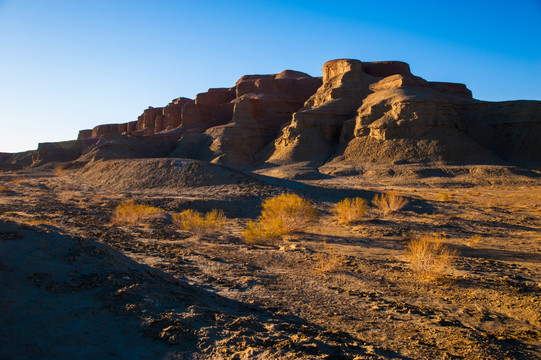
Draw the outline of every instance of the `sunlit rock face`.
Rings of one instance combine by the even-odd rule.
[[[276,164],[288,164],[309,160],[316,165],[341,162],[352,164],[406,162],[493,162],[501,158],[534,163],[541,146],[538,134],[541,129],[541,101],[521,101],[496,103],[479,101],[472,98],[472,93],[464,84],[430,82],[411,74],[407,64],[393,61],[365,63],[357,60],[341,59],[327,62],[323,67],[323,84],[298,112],[293,115],[291,123],[285,127],[274,143],[274,151],[267,161]]]
[[[365,62],[353,59],[339,59],[326,62],[322,69],[322,77],[314,77],[299,71],[285,70],[278,74],[244,75],[232,87],[214,88],[196,95],[194,99],[179,96],[164,107],[149,107],[133,122],[98,125],[92,129],[79,131],[78,141],[41,144],[33,157],[37,163],[80,159],[85,161],[103,158],[155,157],[159,156],[188,157],[243,168],[262,165],[283,165],[301,162],[317,167],[327,164],[407,163],[428,162],[460,163],[513,162],[536,167],[540,165],[541,137],[541,101],[484,102],[474,99],[470,90],[463,84],[427,81],[412,74],[408,64],[398,61]]]

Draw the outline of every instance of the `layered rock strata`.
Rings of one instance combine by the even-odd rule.
[[[141,157],[187,157],[242,168],[258,166],[264,163],[270,166],[302,163],[306,166],[326,171],[324,167],[342,164],[349,166],[378,163],[500,163],[511,162],[534,167],[541,167],[541,101],[484,102],[474,99],[470,90],[463,84],[427,81],[412,74],[407,63],[396,61],[366,62],[350,59],[337,59],[323,64],[322,79],[289,69],[274,75],[245,75],[231,88],[212,88],[195,96],[194,100],[182,97],[175,99],[165,107],[148,107],[135,122],[101,125],[79,132],[78,141],[42,144],[32,154],[35,165],[51,161],[90,160]],[[17,157],[5,155],[0,161],[7,164]]]
[[[405,64],[397,62],[364,63],[357,60],[342,59],[328,62],[323,66],[324,83],[299,111],[294,114],[291,123],[283,129],[281,134],[273,144],[273,151],[267,162],[280,165],[309,161],[315,166],[331,163],[363,164],[369,163],[442,162],[465,163],[502,161],[498,157],[514,161],[532,162],[539,161],[538,154],[541,147],[541,102],[528,101],[494,103],[475,100],[464,84],[429,82],[411,74]]]

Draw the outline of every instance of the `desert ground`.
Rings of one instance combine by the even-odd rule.
[[[419,167],[406,165],[367,168],[354,174],[337,171],[317,176],[290,168],[261,168],[249,173],[227,171],[220,167],[187,167],[180,175],[165,171],[178,165],[174,159],[100,161],[84,165],[50,163],[45,166],[0,173],[0,359],[448,359],[541,359],[541,171],[485,165]],[[248,221],[258,217],[264,200],[283,193],[295,193],[312,202],[321,217],[301,233],[263,244],[248,243],[241,235]],[[406,255],[410,239],[423,235],[438,236],[456,255],[442,276],[432,279],[421,278],[414,272]],[[187,208],[203,212],[221,208],[227,219],[224,229],[199,237],[176,226],[171,217]],[[138,226],[111,222],[115,208],[127,199],[162,209],[163,215]],[[369,206],[362,220],[352,225],[338,224],[331,212],[333,205],[347,197],[362,197]],[[406,207],[385,215],[371,203],[375,195],[393,191],[408,200]]]

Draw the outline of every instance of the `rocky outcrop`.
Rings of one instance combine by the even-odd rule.
[[[233,113],[233,109],[234,105],[230,103],[218,104],[201,104],[195,103],[193,104],[186,104],[182,110],[182,119],[181,128],[185,130],[196,129],[202,132],[209,128],[227,123],[231,120]]]
[[[541,102],[515,102],[495,103],[483,102],[473,99],[471,92],[465,85],[439,82],[429,82],[411,74],[406,63],[394,62],[363,63],[357,60],[340,59],[328,62],[323,67],[324,84],[319,89],[293,117],[291,123],[283,129],[281,134],[275,142],[268,163],[281,165],[309,161],[314,166],[342,163],[356,165],[372,163],[439,162],[457,163],[502,162],[500,158],[516,161],[520,159],[531,164],[541,149],[539,134],[541,118]]]
[[[286,164],[299,161],[310,161],[323,164],[338,142],[343,124],[354,117],[357,109],[361,104],[363,99],[369,92],[369,86],[377,80],[364,72],[362,62],[355,60],[347,60],[341,59],[325,63],[323,67],[323,84],[317,91],[305,104],[303,108],[294,114],[291,123],[282,130],[282,134],[274,143],[274,150],[267,162],[278,164]]]
[[[92,138],[93,129],[86,129],[84,130],[80,130],[78,134],[77,140],[84,140]]]
[[[174,100],[162,109],[162,115],[157,115],[154,126],[154,132],[157,133],[174,129],[180,126],[182,122],[182,110],[185,105],[194,103],[194,100],[185,97],[181,97]]]
[[[123,124],[108,124],[104,125],[101,125],[94,127],[92,131],[91,138],[97,138],[105,135],[116,134],[117,134],[121,133],[122,125]]]
[[[36,152],[34,149],[29,151],[22,152],[16,153],[0,153],[0,170],[17,170],[31,165]]]
[[[76,140],[60,142],[44,143],[39,143],[37,151],[33,154],[32,165],[35,166],[39,166],[51,162],[64,162],[76,160],[82,155],[85,150],[98,140],[94,137],[93,139],[83,140]]]
[[[236,84],[236,98],[232,102],[234,106],[231,122],[225,125],[209,129],[206,134],[213,140],[209,148],[214,154],[213,162],[240,167],[248,167],[257,163],[257,154],[271,141],[275,138],[281,126],[290,121],[291,117],[317,89],[321,84],[321,79],[312,77],[302,72],[287,70],[278,74],[272,75],[255,75],[242,77]]]
[[[232,88],[212,88],[192,99],[180,97],[163,107],[149,107],[133,122],[99,125],[90,130],[80,130],[77,141],[40,144],[33,157],[36,164],[54,161],[113,159],[117,158],[186,157],[243,168],[256,166],[265,162],[268,166],[302,164],[307,173],[316,168],[324,172],[341,164],[349,168],[376,163],[420,163],[433,162],[456,163],[503,163],[507,161],[540,168],[541,137],[541,101],[484,102],[474,99],[470,90],[463,84],[427,81],[412,74],[408,64],[398,61],[363,62],[351,59],[339,59],[324,63],[320,79],[298,71],[286,70],[278,74],[242,76]],[[4,156],[0,163],[12,162],[12,157]]]
[[[100,160],[139,158],[156,158],[165,157],[175,149],[178,137],[174,136],[170,136],[163,134],[158,134],[147,136],[123,136],[119,135],[106,137],[95,139],[95,143],[83,148],[78,156],[68,160],[78,160],[84,162]]]
[[[144,111],[143,114],[138,117],[136,128],[136,131],[139,131],[141,135],[151,134],[154,133],[155,120],[158,115],[162,115],[163,108],[159,107],[159,108],[150,107]]]
[[[463,125],[465,132],[483,146],[503,158],[512,162],[530,167],[540,166],[541,160],[541,101],[506,101],[504,102],[480,102],[471,104],[460,110],[461,116],[466,120]]]
[[[236,91],[235,87],[231,88],[212,88],[208,90],[208,92],[197,94],[195,98],[195,104],[202,105],[218,105],[228,103],[235,99],[236,95]]]

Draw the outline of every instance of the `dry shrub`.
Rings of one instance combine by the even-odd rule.
[[[453,268],[453,260],[458,254],[443,243],[441,236],[436,236],[424,235],[420,237],[412,239],[409,243],[406,255],[412,267],[412,269],[420,279],[428,281],[433,280],[437,280],[447,272]]]
[[[247,223],[246,229],[242,233],[242,235],[245,240],[245,242],[254,245],[265,245],[271,243],[280,239],[281,235],[275,228],[270,228],[263,226],[261,222],[255,222],[251,220]]]
[[[158,219],[164,216],[164,210],[144,204],[135,204],[133,200],[127,200],[129,201],[124,201],[116,207],[111,221],[113,224],[122,225],[149,225]]]
[[[400,210],[408,204],[408,201],[394,192],[389,192],[384,194],[376,195],[372,201],[373,204],[382,211],[384,215]]]
[[[361,220],[364,215],[366,211],[366,203],[364,199],[357,197],[355,198],[347,198],[336,204],[332,210],[335,218],[339,224],[349,225],[357,222]]]
[[[263,226],[270,229],[275,229],[279,234],[286,235],[304,231],[312,223],[318,219],[318,213],[310,202],[295,194],[282,194],[272,198],[268,199],[264,201],[260,221]]]
[[[310,202],[295,194],[282,194],[272,198],[268,199],[263,202],[263,209],[261,215],[256,222],[249,221],[243,235],[245,242],[255,244],[263,244],[275,241],[285,236],[304,231],[309,225],[317,220],[319,215]]]
[[[315,265],[314,264],[314,269],[316,272],[325,273],[335,272],[339,271],[343,269],[342,260],[343,262],[343,257],[336,254],[334,247],[328,247],[325,241],[324,245],[326,251],[317,253],[317,261]]]
[[[440,202],[446,202],[452,199],[452,195],[447,193],[441,192],[439,192],[436,200]]]
[[[223,210],[214,209],[207,213],[203,216],[199,211],[188,209],[183,211],[179,214],[174,214],[172,222],[184,230],[188,231],[199,237],[219,231],[224,227],[226,220]]]

